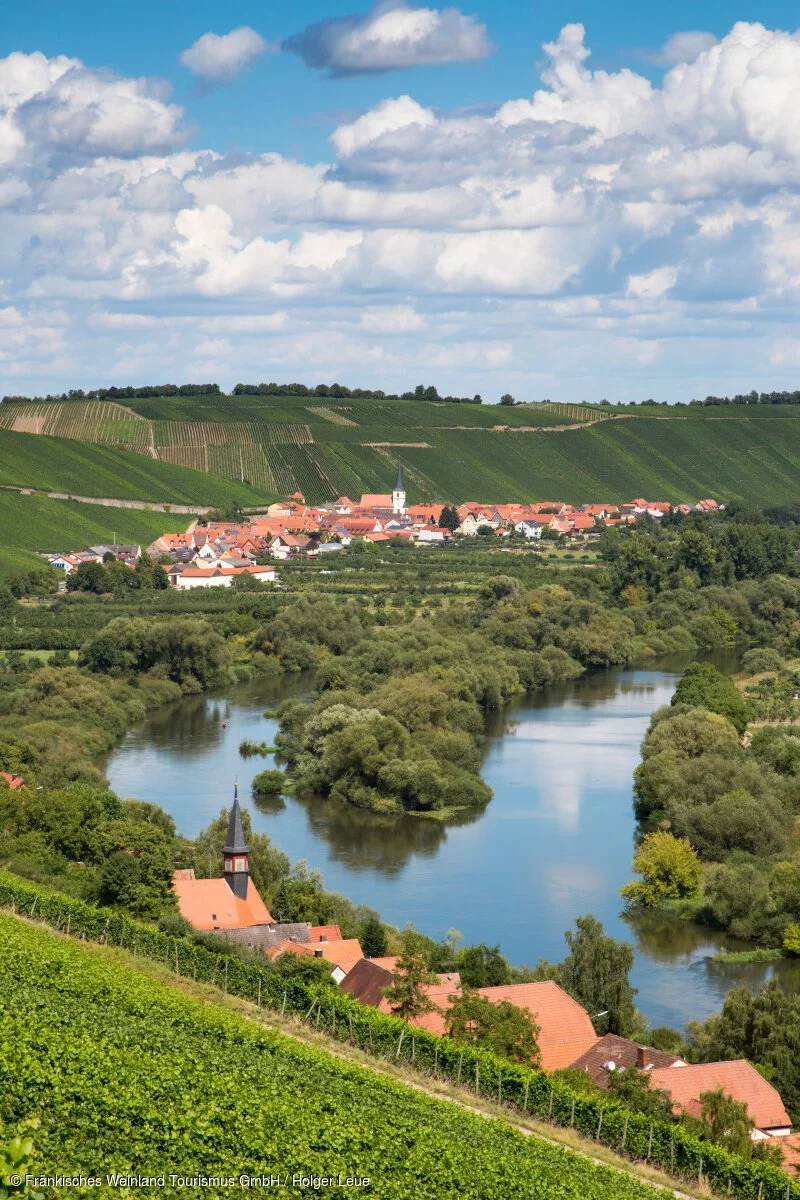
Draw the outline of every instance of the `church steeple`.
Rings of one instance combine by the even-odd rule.
[[[226,843],[223,847],[224,867],[224,878],[235,895],[241,899],[247,899],[249,872],[249,848],[246,842],[243,828],[242,817],[238,799],[238,784],[235,784],[233,805],[231,809]]]
[[[403,479],[400,461],[398,459],[397,472],[397,476],[394,490],[392,494],[392,506],[394,514],[402,514],[405,510],[405,506],[406,496]]]

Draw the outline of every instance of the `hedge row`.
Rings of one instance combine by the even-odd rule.
[[[613,1100],[576,1093],[544,1073],[408,1025],[400,1019],[360,1004],[341,991],[284,979],[274,969],[217,952],[136,921],[117,911],[92,906],[0,871],[0,906],[45,921],[63,934],[123,948],[164,965],[182,977],[213,984],[232,994],[285,1014],[294,1014],[337,1040],[354,1044],[376,1057],[401,1063],[538,1118],[572,1129],[635,1161],[644,1161],[682,1179],[703,1182],[723,1194],[745,1200],[800,1200],[800,1184],[769,1163],[741,1158],[695,1137],[679,1125],[649,1120],[645,1115],[628,1111]]]

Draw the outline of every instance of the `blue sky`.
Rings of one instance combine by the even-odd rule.
[[[0,50],[0,390],[7,393],[182,379],[339,381],[395,389],[434,381],[442,390],[531,399],[685,399],[713,392],[796,386],[800,341],[796,335],[800,249],[800,45],[790,5],[672,4],[410,4],[388,0],[376,9],[347,3],[163,2],[29,0],[4,12]]]

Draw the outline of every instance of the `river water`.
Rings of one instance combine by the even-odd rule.
[[[498,944],[511,962],[533,965],[541,958],[556,961],[565,956],[564,932],[582,913],[593,912],[612,936],[630,941],[636,950],[633,983],[638,988],[637,1005],[654,1025],[680,1026],[718,1010],[727,989],[737,983],[760,984],[777,968],[763,965],[723,966],[712,961],[719,948],[738,948],[733,939],[657,914],[632,921],[622,917],[618,889],[630,879],[635,827],[632,808],[632,776],[651,712],[670,699],[678,675],[668,669],[601,672],[517,702],[491,721],[482,774],[496,794],[484,811],[452,824],[416,817],[389,818],[322,800],[280,799],[256,805],[248,801],[252,777],[273,759],[241,758],[238,748],[243,739],[273,743],[277,723],[262,714],[289,694],[304,694],[309,681],[243,684],[221,696],[195,696],[161,709],[128,733],[107,762],[107,775],[115,792],[155,802],[174,816],[179,833],[194,837],[231,799],[235,778],[256,830],[267,833],[279,849],[323,872],[326,887],[375,908],[387,922],[401,926],[410,921],[427,934],[441,939],[451,927],[459,930],[467,943]],[[800,966],[780,963],[786,985],[800,990]]]

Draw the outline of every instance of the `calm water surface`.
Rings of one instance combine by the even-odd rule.
[[[650,713],[670,700],[678,675],[665,669],[599,673],[514,704],[490,725],[483,775],[496,794],[485,811],[448,826],[429,819],[384,817],[324,801],[277,800],[258,807],[250,803],[253,825],[290,856],[322,870],[327,887],[378,910],[387,921],[401,926],[409,921],[437,939],[455,926],[469,942],[498,943],[511,962],[533,964],[541,958],[558,961],[566,952],[563,933],[580,913],[593,912],[613,936],[630,940],[637,950],[633,981],[639,992],[637,1004],[653,1023],[682,1027],[689,1018],[701,1019],[718,1009],[726,991],[735,983],[759,984],[774,968],[762,966],[723,967],[711,961],[714,952],[734,941],[658,915],[629,922],[622,918],[618,890],[630,878],[634,833],[631,782]],[[221,697],[195,696],[161,710],[128,733],[106,765],[111,786],[120,794],[154,801],[174,816],[180,833],[193,837],[230,801],[235,776],[242,796],[249,797],[251,778],[273,760],[241,758],[237,749],[244,738],[272,743],[277,725],[262,712],[289,694],[303,694],[309,682],[244,684]],[[788,985],[800,988],[800,969],[780,964]]]

